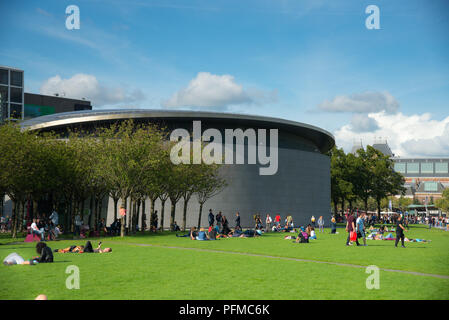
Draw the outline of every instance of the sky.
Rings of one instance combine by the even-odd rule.
[[[356,140],[365,145],[371,144],[378,138],[386,139],[395,154],[402,157],[449,157],[449,2],[433,0],[344,1],[334,0],[209,0],[155,1],[149,0],[23,1],[0,1],[0,38],[0,64],[25,70],[25,92],[89,99],[95,109],[147,108],[152,109],[183,109],[240,113],[276,117],[310,124],[325,129],[334,135],[337,145],[348,152]],[[79,29],[67,29],[66,20],[73,23],[73,12],[65,13],[70,4],[79,7]],[[367,29],[366,22],[373,23],[373,11],[365,11],[370,4],[378,7],[379,28]]]

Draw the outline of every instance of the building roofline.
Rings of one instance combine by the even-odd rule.
[[[238,122],[246,121],[250,123],[255,123],[262,124],[266,126],[273,125],[282,129],[296,133],[313,141],[323,154],[331,149],[335,144],[335,138],[331,133],[323,129],[307,124],[279,118],[233,113],[181,110],[147,109],[120,109],[108,110],[104,110],[88,110],[60,113],[33,118],[22,122],[21,126],[23,130],[37,130],[68,125],[110,120],[133,119],[151,118],[156,119],[169,119],[178,118],[196,120],[206,119],[211,120],[237,121]]]

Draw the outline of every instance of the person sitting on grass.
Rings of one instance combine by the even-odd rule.
[[[216,240],[217,238],[217,233],[215,228],[209,227],[208,234],[209,241],[210,240]]]
[[[308,243],[309,241],[309,236],[307,232],[305,231],[303,227],[301,227],[295,242],[298,243]]]
[[[204,228],[200,228],[200,231],[199,231],[197,236],[194,238],[197,240],[203,241],[204,240],[209,240],[209,239],[206,233]],[[193,238],[192,240],[194,240]]]
[[[310,227],[310,235],[309,239],[314,240],[316,240],[317,239],[316,234],[314,228],[315,227]]]
[[[43,242],[38,242],[36,245],[36,252],[41,256],[34,257],[29,260],[24,260],[21,256],[16,253],[13,253],[9,255],[4,259],[3,263],[6,265],[22,264],[25,265],[32,265],[40,263],[49,263],[53,262],[53,254],[50,247],[49,247]]]

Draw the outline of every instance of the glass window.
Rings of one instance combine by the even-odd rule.
[[[22,119],[22,105],[20,104],[15,104],[11,103],[10,106],[10,118],[18,119]]]
[[[394,170],[399,173],[405,173],[406,171],[406,164],[404,163],[395,163],[394,166]]]
[[[407,163],[407,173],[419,173],[419,163]]]
[[[448,172],[448,163],[441,162],[439,163],[435,163],[435,173],[443,173],[447,174]]]
[[[10,98],[10,102],[17,103],[22,103],[22,88],[17,88],[11,87],[10,89],[10,93],[11,97]]]
[[[23,85],[22,81],[23,79],[23,73],[21,72],[15,71],[11,71],[11,85],[15,86],[19,86],[22,87]]]
[[[431,181],[426,181],[424,184],[424,191],[427,192],[434,192],[438,191],[438,186],[437,182]]]
[[[424,173],[433,174],[433,163],[421,163],[421,173]]]
[[[0,85],[0,99],[3,103],[8,102],[8,88],[9,87],[5,86]]]
[[[0,84],[4,84],[7,85],[9,84],[8,77],[8,70],[4,69],[0,69]]]

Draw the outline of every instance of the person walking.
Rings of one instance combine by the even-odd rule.
[[[356,232],[355,219],[352,213],[348,213],[347,217],[346,230],[348,233],[347,241],[346,242],[346,246],[348,246],[352,245],[352,240],[350,243],[350,238],[351,232]],[[360,245],[357,238],[356,237],[356,243],[358,247]]]
[[[272,219],[268,213],[267,212],[266,221],[266,232],[269,232],[271,228]]]
[[[312,214],[311,221],[311,223],[314,228],[315,226],[315,218]]]
[[[363,246],[367,246],[366,243],[365,224],[366,214],[363,212],[362,212],[356,221],[357,233],[357,237],[359,237],[363,239]]]
[[[241,230],[241,227],[240,222],[241,224],[239,212],[236,213],[236,218],[235,223],[236,221],[235,229],[237,230]]]
[[[323,232],[324,234],[324,220],[322,216],[320,216],[318,220],[319,232]]]
[[[399,215],[399,216],[396,222],[396,234],[395,247],[397,247],[399,240],[400,239],[401,239],[402,247],[405,248],[404,241],[405,240],[404,231],[407,231],[403,225],[403,222],[402,215]]]

